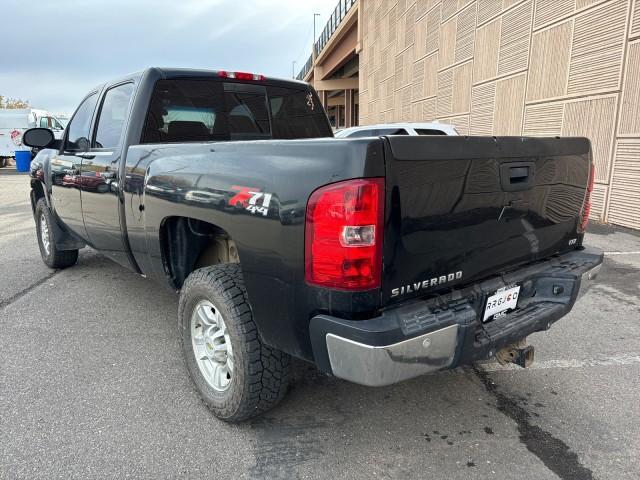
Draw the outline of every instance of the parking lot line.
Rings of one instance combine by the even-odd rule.
[[[640,364],[640,355],[632,354],[627,354],[616,356],[604,356],[600,358],[585,359],[581,360],[573,359],[563,359],[547,360],[533,363],[528,369],[537,369],[578,368],[619,366]],[[491,372],[522,370],[526,370],[514,364],[501,365],[498,363],[487,363],[479,365],[484,371]]]

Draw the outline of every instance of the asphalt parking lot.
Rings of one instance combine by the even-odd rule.
[[[531,369],[510,369],[491,364],[441,373],[381,389],[370,389],[323,376],[305,364],[297,363],[291,391],[282,404],[262,417],[237,427],[217,421],[201,403],[189,379],[178,342],[176,320],[177,296],[126,270],[90,250],[82,250],[78,264],[66,271],[49,271],[40,260],[28,198],[28,177],[0,172],[0,478],[281,478],[377,478],[638,479],[640,470],[640,234],[617,228],[593,226],[586,242],[608,251],[598,284],[550,331],[529,337],[536,350],[536,362]]]

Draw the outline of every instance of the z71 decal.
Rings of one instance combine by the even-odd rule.
[[[263,216],[267,216],[272,197],[272,193],[261,192],[259,188],[242,186],[232,186],[231,189],[239,192],[229,199],[228,205],[243,208],[253,214],[262,214]]]

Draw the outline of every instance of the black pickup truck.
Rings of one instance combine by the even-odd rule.
[[[26,131],[24,143],[43,149],[31,165],[31,197],[42,259],[51,268],[67,268],[77,261],[79,249],[88,245],[128,268],[180,292],[178,319],[188,370],[205,402],[219,418],[240,421],[274,406],[285,394],[291,355],[314,363],[322,371],[362,385],[382,386],[427,373],[491,358],[525,365],[532,360],[533,349],[523,342],[530,333],[545,330],[569,311],[599,269],[603,252],[583,246],[594,174],[589,140],[582,138],[464,137],[382,137],[335,140],[317,94],[306,84],[239,72],[152,68],[97,87],[81,102],[60,141],[44,128]]]

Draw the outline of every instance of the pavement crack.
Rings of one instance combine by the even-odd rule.
[[[591,480],[595,478],[592,471],[581,464],[577,454],[571,450],[569,446],[562,441],[540,427],[530,423],[530,414],[514,400],[499,391],[497,385],[490,379],[489,373],[474,365],[473,370],[486,389],[497,401],[498,410],[516,422],[520,436],[520,442],[531,452],[543,462],[545,466],[563,480]]]
[[[0,301],[0,309],[4,308],[16,301],[36,288],[49,280],[58,273],[59,270],[55,270],[46,276],[40,279],[34,283],[17,293],[5,300]]]

